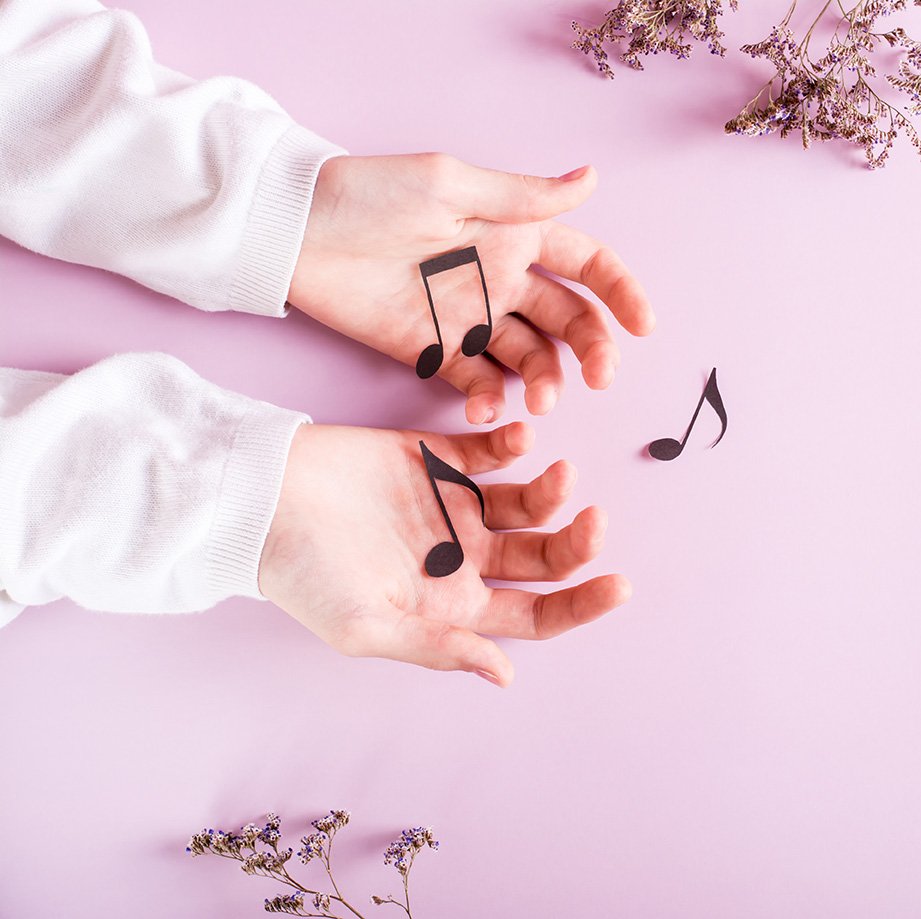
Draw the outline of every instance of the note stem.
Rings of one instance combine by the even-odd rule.
[[[708,380],[707,388],[706,386],[704,390],[684,436],[680,444],[682,450],[683,450],[695,423],[707,395],[707,391],[710,385]]]

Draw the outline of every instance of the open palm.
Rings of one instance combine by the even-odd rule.
[[[488,588],[482,578],[510,581],[552,581],[567,578],[598,554],[607,521],[600,508],[588,507],[558,533],[517,532],[545,523],[570,494],[576,471],[567,462],[556,463],[531,483],[484,485],[485,528],[476,495],[455,484],[437,483],[465,556],[460,568],[446,577],[430,577],[423,564],[430,550],[450,537],[422,459],[420,440],[439,458],[466,475],[505,467],[531,447],[534,432],[520,421],[487,433],[447,436],[416,432],[315,425],[301,427],[292,445],[279,504],[263,554],[259,581],[264,594],[337,650],[349,655],[393,658],[437,669],[474,671],[503,686],[512,681],[513,667],[504,652],[483,634],[530,639],[548,638],[596,618],[630,597],[630,582],[618,575],[608,575],[545,595],[512,588]]]
[[[550,219],[582,203],[593,192],[598,178],[589,166],[556,180],[477,169],[440,153],[381,157],[335,157],[321,168],[302,248],[289,293],[291,304],[332,328],[408,364],[415,365],[420,354],[437,338],[419,266],[430,258],[475,245],[484,272],[494,326],[487,353],[469,357],[461,353],[461,341],[472,327],[486,320],[480,276],[474,265],[453,268],[429,279],[444,344],[444,359],[438,373],[467,395],[467,420],[479,424],[499,418],[504,406],[504,376],[500,363],[523,377],[528,410],[543,415],[554,406],[564,383],[557,348],[548,336],[568,342],[580,361],[585,382],[597,390],[610,385],[619,357],[603,308],[531,266],[585,285],[605,303],[625,329],[638,336],[650,332],[656,322],[643,290],[612,250],[581,232]]]

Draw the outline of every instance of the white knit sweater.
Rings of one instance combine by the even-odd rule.
[[[94,0],[0,0],[0,234],[40,253],[117,272],[204,310],[238,310],[282,317],[319,167],[327,158],[346,152],[294,123],[271,97],[244,80],[222,77],[197,82],[155,63],[145,31],[134,14],[104,8]],[[232,594],[260,597],[256,575],[262,547],[276,503],[293,430],[307,417],[222,391],[166,355],[116,356],[71,377],[0,369],[0,625],[25,606],[68,596],[85,607],[116,611],[180,611],[202,609]]]

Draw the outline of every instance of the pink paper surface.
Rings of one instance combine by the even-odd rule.
[[[0,633],[0,914],[4,919],[253,918],[278,887],[218,859],[186,856],[188,834],[204,827],[235,828],[276,808],[292,843],[329,807],[350,808],[354,822],[337,843],[340,881],[357,898],[399,891],[399,877],[380,854],[403,826],[433,825],[442,849],[421,854],[413,880],[416,919],[603,917],[634,919],[918,919],[921,915],[921,603],[919,597],[921,321],[917,274],[921,167],[905,144],[877,174],[862,169],[860,154],[834,144],[804,153],[797,143],[724,137],[722,126],[770,75],[759,62],[697,53],[689,64],[656,57],[642,75],[621,68],[611,84],[569,46],[569,20],[598,21],[605,6],[547,0],[226,4],[211,0],[124,0],[147,24],[159,60],[197,76],[237,73],[268,89],[297,119],[358,154],[442,149],[481,165],[555,176],[590,161],[602,175],[597,195],[568,221],[613,244],[646,285],[660,317],[656,334],[638,342],[621,333],[623,368],[609,393],[589,393],[567,354],[568,387],[556,412],[536,421],[537,448],[511,470],[521,480],[563,456],[577,463],[581,478],[563,518],[591,502],[607,507],[612,520],[605,552],[586,574],[621,571],[633,579],[635,599],[599,622],[547,643],[502,642],[518,668],[515,684],[504,692],[469,674],[439,674],[385,661],[342,658],[270,604],[238,600],[198,615],[150,617],[92,614],[65,602],[29,610]],[[316,421],[454,431],[467,427],[455,392],[297,315],[285,320],[201,313],[109,274],[46,260],[0,240],[0,365],[71,371],[118,351],[167,350],[218,384],[311,413]],[[730,415],[726,439],[708,452],[719,422],[706,406],[682,458],[666,465],[642,456],[645,443],[682,433],[713,365]],[[755,3],[725,22],[729,48],[762,38],[788,5]],[[520,386],[512,383],[507,418],[525,417]]]

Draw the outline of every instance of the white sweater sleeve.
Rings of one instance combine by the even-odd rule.
[[[71,376],[0,369],[0,626],[26,607],[66,597],[89,609],[123,612],[180,612],[202,610],[233,594],[262,599],[257,576],[262,549],[277,505],[290,444],[297,427],[310,417],[231,393],[205,381],[178,360],[163,354],[134,354],[111,357]]]
[[[155,63],[144,27],[133,13],[105,8],[95,0],[0,0],[0,233],[36,252],[113,271],[204,310],[233,310],[281,316],[305,229],[314,186],[323,161],[346,152],[296,124],[270,96],[247,81],[223,76],[197,81]]]

